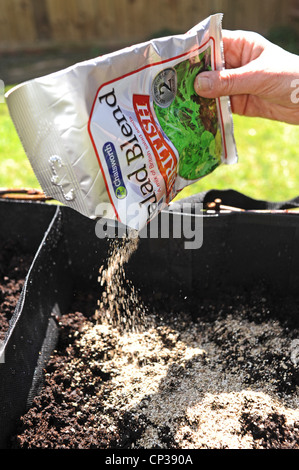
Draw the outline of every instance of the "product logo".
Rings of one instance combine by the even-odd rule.
[[[116,196],[118,199],[122,199],[126,197],[127,193],[126,188],[123,186],[119,186],[116,190],[115,192]]]
[[[153,81],[152,88],[152,95],[154,100],[157,105],[163,108],[169,107],[174,100],[177,92],[177,77],[176,70],[172,68],[168,68],[159,72]]]
[[[124,183],[120,166],[116,150],[112,142],[107,142],[103,147],[103,152],[110,176],[115,195],[117,199],[124,199],[127,195],[127,191]]]

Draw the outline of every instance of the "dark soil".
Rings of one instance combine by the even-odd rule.
[[[20,248],[13,244],[6,242],[0,246],[0,341],[3,341],[9,326],[9,322],[13,314],[23,287],[26,275],[32,261],[32,255],[28,254],[20,253]]]
[[[103,449],[132,448],[200,449],[204,448],[299,449],[299,420],[298,401],[299,369],[298,302],[294,299],[274,301],[263,290],[220,299],[207,299],[188,313],[188,302],[184,310],[176,309],[174,299],[153,299],[149,300],[150,322],[140,333],[121,333],[109,326],[98,325],[94,315],[96,298],[91,296],[78,295],[69,314],[60,319],[61,330],[59,342],[46,370],[44,388],[26,415],[21,418],[17,435],[12,438],[12,448],[99,448]]]

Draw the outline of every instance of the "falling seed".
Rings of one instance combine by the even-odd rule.
[[[103,324],[108,323],[121,330],[126,331],[129,329],[139,331],[145,327],[146,323],[146,307],[144,306],[132,284],[126,277],[124,265],[128,263],[133,253],[137,250],[139,243],[139,239],[137,232],[132,230],[121,239],[116,238],[111,240],[109,248],[109,255],[105,269],[103,265],[100,267],[98,281],[104,289],[101,298],[98,303],[99,308],[96,312],[96,319]]]

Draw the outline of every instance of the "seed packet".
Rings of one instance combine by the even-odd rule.
[[[224,65],[221,31],[222,14],[215,14],[201,22],[185,34],[164,37],[139,44],[90,60],[76,64],[61,71],[23,83],[9,91],[6,97],[11,116],[33,169],[45,194],[93,219],[101,217],[118,221],[134,229],[140,230],[176,197],[183,188],[201,179],[213,171],[221,164],[235,163],[237,159],[229,97],[214,99],[201,98],[194,92],[194,80],[199,72],[222,69]]]

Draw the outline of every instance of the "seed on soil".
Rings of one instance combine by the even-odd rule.
[[[60,321],[61,331],[59,343],[47,366],[44,387],[30,409],[21,419],[18,431],[12,442],[13,448],[188,449],[230,449],[299,448],[298,372],[297,349],[299,336],[297,302],[272,300],[262,287],[219,298],[201,299],[196,312],[188,310],[188,302],[181,308],[172,297],[163,296],[141,297],[126,278],[125,263],[116,264],[115,258],[125,260],[139,245],[128,240],[113,240],[111,248],[111,257],[107,261],[108,267],[100,269],[100,276],[106,295],[102,295],[96,313],[97,294],[77,293],[70,313],[62,316]],[[283,312],[287,308],[288,318]]]

